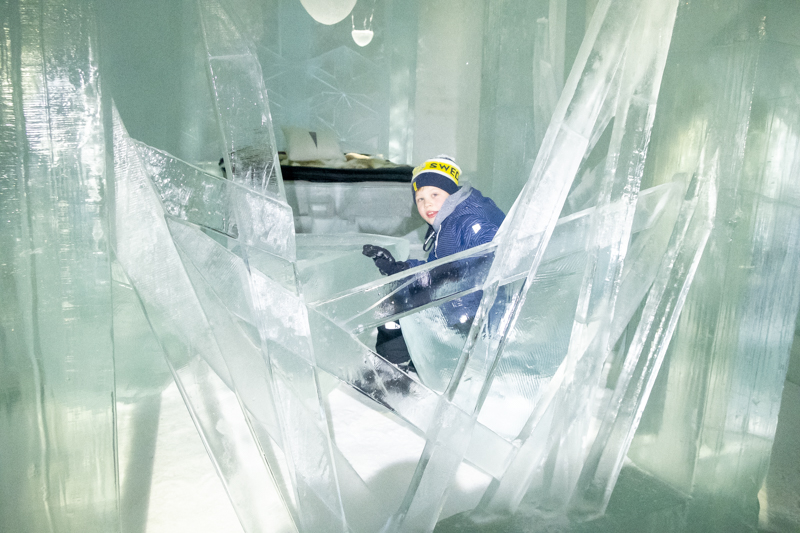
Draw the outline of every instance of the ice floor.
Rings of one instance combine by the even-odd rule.
[[[148,495],[146,479],[140,479],[141,484],[127,482],[125,470],[131,471],[127,462],[121,461],[122,475],[123,533],[174,533],[178,531],[191,531],[195,533],[240,533],[242,529],[176,387],[173,383],[162,392],[159,406],[156,400],[151,406],[158,418],[152,465],[152,481]],[[768,477],[759,495],[759,532],[795,533],[800,530],[800,422],[800,386],[787,380],[784,388],[780,419],[774,443]],[[682,531],[687,501],[685,497],[628,464],[623,470],[612,497],[606,517],[568,530],[575,533],[603,533],[652,531]],[[396,424],[386,424],[394,433],[382,433],[381,441],[362,442],[348,441],[337,433],[337,441],[345,453],[357,458],[353,463],[370,484],[395,485],[402,491],[415,465],[413,456],[423,444],[422,439],[410,432],[398,432]],[[391,415],[363,407],[357,398],[337,388],[329,396],[334,423],[381,424],[381,418]],[[442,533],[469,531],[522,533],[543,531],[538,524],[511,522],[482,529],[467,524],[456,515],[441,521],[436,531]],[[264,504],[274,507],[274,529],[267,533],[293,532],[293,526],[286,519],[276,494],[264,494]],[[465,471],[460,473],[459,482],[464,495],[483,486],[479,475]],[[121,442],[121,459],[131,457],[129,442]],[[135,475],[147,477],[148,469],[134,468]],[[123,405],[119,413],[122,424],[127,418]],[[446,509],[442,517],[452,515],[458,509]]]

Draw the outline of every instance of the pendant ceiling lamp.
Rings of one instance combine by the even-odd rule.
[[[300,0],[302,5],[312,18],[321,24],[332,25],[344,20],[351,11],[356,3],[356,0]]]
[[[352,29],[351,34],[354,41],[358,46],[362,47],[366,46],[371,42],[374,35],[372,28],[372,24],[375,8],[375,0],[365,2],[362,0],[360,5],[362,9],[354,9],[351,15],[351,19]]]

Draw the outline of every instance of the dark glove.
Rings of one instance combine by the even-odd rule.
[[[382,275],[392,275],[410,268],[410,265],[406,262],[400,262],[396,261],[388,250],[384,248],[372,245],[364,245],[362,251],[363,255],[371,258]]]

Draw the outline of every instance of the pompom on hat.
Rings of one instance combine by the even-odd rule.
[[[459,190],[459,179],[461,172],[460,166],[456,165],[452,158],[446,155],[440,155],[432,159],[427,160],[413,170],[411,183],[412,187],[412,195],[415,195],[418,190],[425,186],[434,186],[443,190],[449,194],[453,194]]]

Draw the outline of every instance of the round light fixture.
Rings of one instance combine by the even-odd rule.
[[[322,24],[329,25],[335,24],[343,20],[352,10],[356,3],[356,0],[300,0],[305,9],[314,20]]]
[[[371,29],[359,30],[354,29],[350,32],[354,41],[358,46],[363,47],[369,44],[373,37],[374,33]]]

